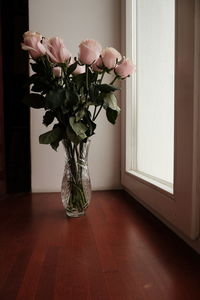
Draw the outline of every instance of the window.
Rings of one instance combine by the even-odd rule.
[[[125,55],[133,58],[137,62],[135,79],[126,80],[122,90],[122,97],[126,99],[122,108],[122,184],[135,198],[163,220],[185,235],[193,239],[197,238],[199,234],[199,187],[200,144],[199,139],[200,134],[199,109],[199,87],[198,83],[199,77],[199,10],[198,1],[194,0],[189,1],[167,0],[160,1],[152,0],[126,0],[123,7],[125,16],[123,24],[122,37],[125,37]]]
[[[135,120],[133,131],[135,138],[135,143],[133,147],[133,159],[131,169],[128,171],[133,171],[135,175],[146,179],[170,192],[173,192],[174,150],[174,67],[175,45],[175,0],[169,0],[162,1],[158,0],[146,1],[148,0],[134,0],[132,3],[132,14],[134,17],[132,43],[134,51],[133,55],[133,59],[136,63],[137,69],[134,90],[132,98],[133,104],[133,113]]]

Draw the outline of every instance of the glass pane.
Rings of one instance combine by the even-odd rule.
[[[136,87],[137,133],[137,140],[136,155],[137,159],[136,170],[164,181],[173,183],[174,138],[174,70],[175,36],[175,0],[138,0],[136,3],[136,64],[137,68],[136,77]]]

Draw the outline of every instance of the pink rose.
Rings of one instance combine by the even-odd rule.
[[[117,61],[120,61],[122,57],[121,56],[121,55],[116,49],[111,47],[108,47],[104,49],[101,56],[102,56],[102,60],[105,67],[109,69],[111,69],[115,68]]]
[[[76,68],[73,72],[74,76],[75,75],[81,74],[85,72],[85,66],[81,66],[78,64]]]
[[[54,38],[46,39],[45,41],[45,45],[47,53],[47,54],[52,62],[55,63],[63,63],[70,59],[71,55],[71,54],[67,49],[64,44],[63,40],[58,37],[52,37]]]
[[[101,56],[99,56],[99,58],[93,63],[91,67],[93,71],[101,72],[102,70],[100,67],[104,66],[103,65]]]
[[[127,58],[127,59],[124,58],[122,62],[118,65],[116,66],[115,70],[115,74],[121,77],[122,78],[124,78],[132,74],[135,70],[135,66],[131,60]]]
[[[46,54],[46,50],[43,44],[41,43],[42,37],[39,33],[35,32],[28,31],[24,33],[23,37],[24,41],[21,44],[23,50],[28,50],[30,55],[33,59],[37,59],[37,58],[42,56]]]
[[[55,77],[59,77],[57,78],[61,77],[62,72],[61,67],[54,67],[52,70]]]
[[[102,49],[101,45],[97,42],[95,40],[89,39],[87,40],[82,41],[80,45],[79,46],[79,59],[81,63],[85,64],[90,65],[96,60],[97,60],[101,53]]]

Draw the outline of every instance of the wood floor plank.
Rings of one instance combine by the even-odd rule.
[[[40,276],[43,266],[45,258],[46,250],[44,252],[44,249],[37,247],[34,248],[32,255],[28,264],[26,270],[23,280],[19,288],[19,290],[16,299],[18,300],[25,299],[34,300],[39,282]]]
[[[41,274],[39,280],[39,282],[37,290],[35,297],[38,300],[42,300],[47,299],[49,300],[54,299],[55,280],[58,252],[58,248],[56,247],[49,247],[46,253]]]
[[[95,299],[109,299],[107,296],[106,286],[104,280],[98,255],[94,239],[87,216],[79,219],[71,219],[67,221],[67,227],[63,227],[61,246],[59,256],[59,262],[57,266],[56,279],[55,299],[65,299],[66,297],[72,299],[93,299],[93,295],[95,295]]]
[[[11,269],[8,276],[7,277],[5,282],[0,291],[0,300],[16,299],[18,292],[20,286],[23,280],[26,268],[29,261],[31,255],[31,251],[30,247],[26,247],[26,248],[21,250],[19,254],[17,256],[16,260]]]
[[[91,226],[95,240],[95,241],[98,251],[100,257],[102,269],[103,272],[117,272],[118,268],[110,246],[110,242],[112,241],[107,235],[107,229],[108,223],[105,217],[106,216],[102,216],[100,203],[97,200],[95,204],[91,208],[91,212],[88,216]]]

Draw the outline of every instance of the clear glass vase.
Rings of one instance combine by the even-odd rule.
[[[81,144],[76,145],[67,140],[63,140],[64,149],[66,154],[64,171],[62,182],[61,191],[61,196],[63,205],[66,211],[67,216],[72,217],[78,217],[84,215],[87,208],[90,202],[91,196],[91,183],[89,174],[88,163],[88,153],[89,149],[90,141],[84,142],[79,143]]]

